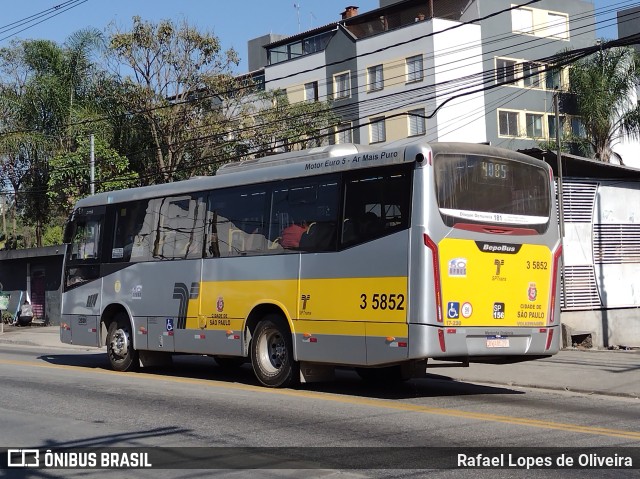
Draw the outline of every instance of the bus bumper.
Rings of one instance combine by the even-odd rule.
[[[440,359],[455,358],[464,358],[469,360],[489,358],[504,358],[504,362],[512,362],[522,355],[522,360],[531,359],[542,356],[549,356],[558,352],[560,343],[560,336],[561,328],[557,326],[540,328],[529,328],[505,327],[501,328],[489,327],[441,327],[419,324],[409,324],[409,358],[436,358]]]

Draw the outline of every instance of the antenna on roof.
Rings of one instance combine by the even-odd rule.
[[[315,25],[315,20],[316,22],[317,18],[313,12],[309,12],[310,14],[311,20],[311,24],[310,29],[313,29]]]
[[[293,5],[297,12],[298,31],[299,34],[301,30],[300,19],[300,4],[298,3],[294,3]]]

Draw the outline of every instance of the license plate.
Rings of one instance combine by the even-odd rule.
[[[486,343],[487,348],[508,348],[509,346],[509,338],[487,338]]]

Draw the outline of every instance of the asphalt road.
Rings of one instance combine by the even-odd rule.
[[[105,353],[58,349],[55,353],[39,348],[15,345],[0,345],[0,447],[70,448],[155,447],[279,447],[285,456],[289,448],[312,447],[326,448],[369,447],[382,449],[352,449],[353,454],[365,454],[393,447],[413,447],[422,452],[432,447],[452,447],[463,453],[479,446],[492,448],[546,446],[572,447],[575,453],[595,447],[612,447],[608,451],[624,455],[624,446],[640,447],[640,404],[637,399],[589,395],[557,391],[490,386],[455,381],[436,375],[387,388],[366,386],[351,370],[339,371],[335,381],[303,386],[297,389],[275,390],[259,387],[248,365],[234,372],[224,371],[209,357],[178,356],[173,367],[136,373],[117,373],[109,370]],[[638,465],[631,471],[608,469],[589,471],[584,469],[540,470],[483,469],[466,471],[441,469],[429,473],[433,477],[491,477],[581,477],[595,473],[600,477],[630,477],[639,472]],[[293,471],[285,469],[251,471],[250,477],[423,477],[426,473],[395,461],[389,469],[362,470],[358,469]],[[92,470],[88,471],[35,470],[31,471],[0,471],[0,477],[123,477],[123,471]],[[179,470],[128,470],[126,477],[211,477],[213,471]],[[247,470],[223,471],[224,477],[247,477]]]

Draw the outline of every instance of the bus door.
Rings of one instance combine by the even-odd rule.
[[[100,346],[100,297],[102,282],[100,278],[100,265],[103,255],[104,219],[105,207],[78,208],[72,215],[65,229],[65,243],[70,243],[67,248],[65,259],[62,310],[61,341],[79,345]]]

